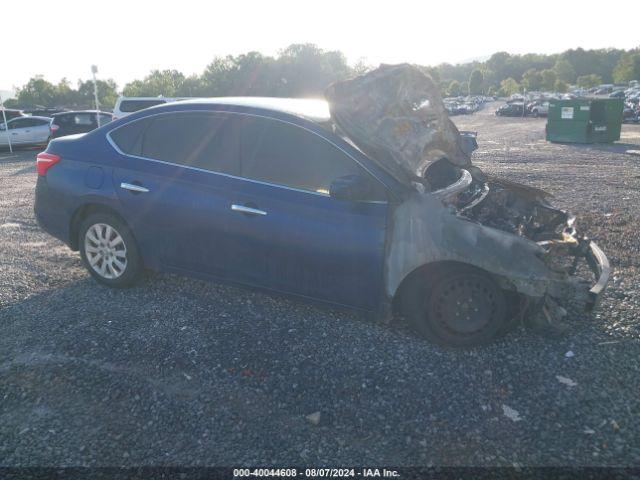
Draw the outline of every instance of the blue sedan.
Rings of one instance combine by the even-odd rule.
[[[421,192],[392,174],[382,163],[371,159],[331,126],[327,104],[323,101],[257,98],[220,98],[177,102],[142,110],[91,132],[56,139],[37,157],[36,216],[42,228],[79,252],[88,271],[98,282],[113,287],[126,287],[138,281],[146,268],[251,286],[371,312],[382,318],[390,315],[393,307],[402,308],[420,333],[440,343],[466,346],[486,342],[507,329],[513,311],[512,302],[523,295],[541,298],[551,293],[551,286],[567,279],[539,260],[545,247],[527,238],[498,231],[454,214],[442,200],[456,191]],[[605,258],[593,244],[594,270],[602,275]],[[466,175],[449,189],[466,188]]]

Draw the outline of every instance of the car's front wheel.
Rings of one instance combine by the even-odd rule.
[[[115,215],[99,213],[89,215],[80,226],[78,243],[83,263],[91,275],[101,283],[111,287],[121,288],[133,285],[141,276],[143,269],[142,263],[134,237],[127,226]]]
[[[426,283],[419,294],[415,289],[406,312],[415,329],[425,337],[440,344],[461,347],[468,347],[487,343],[507,330],[507,302],[503,291],[489,275],[475,268],[462,266],[455,266],[440,271]]]

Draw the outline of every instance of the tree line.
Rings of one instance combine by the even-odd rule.
[[[367,71],[373,67],[361,62],[350,66],[344,54],[338,51],[326,51],[312,44],[292,44],[273,57],[254,52],[234,56],[216,57],[201,74],[187,76],[176,70],[153,70],[145,78],[125,84],[121,92],[127,96],[148,96],[185,97],[241,95],[254,96],[305,97],[322,96],[324,90],[329,84]],[[446,64],[420,67],[434,79],[445,95],[455,96],[471,94],[508,95],[525,90],[566,91],[570,84],[588,88],[604,83],[623,83],[640,78],[640,47],[632,50],[610,49],[586,50],[579,48],[552,55],[533,54],[513,55],[506,52],[496,52],[487,60],[454,65]],[[50,107],[93,108],[93,84],[90,80],[78,81],[76,89],[66,78],[54,85],[38,74],[17,90],[16,98],[5,101],[5,107]],[[101,108],[112,109],[119,93],[115,80],[98,80],[98,95]]]

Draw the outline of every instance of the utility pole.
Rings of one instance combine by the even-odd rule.
[[[96,117],[98,129],[100,126],[99,103],[98,96],[98,91],[96,78],[96,74],[98,71],[98,69],[96,65],[92,65],[91,68],[92,73],[93,77],[94,92],[94,96],[96,112]]]
[[[0,94],[0,108],[2,111],[2,115],[4,123],[5,128],[5,132],[7,137],[9,149],[11,154],[13,154],[12,146],[6,116],[5,110],[1,93]]]

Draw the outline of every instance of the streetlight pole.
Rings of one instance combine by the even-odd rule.
[[[91,68],[92,73],[93,77],[94,92],[94,96],[96,111],[96,117],[98,129],[100,126],[99,103],[98,96],[98,91],[96,78],[96,74],[98,71],[98,69],[96,65],[92,65]]]
[[[12,146],[6,116],[5,110],[1,93],[0,94],[0,108],[2,111],[2,115],[4,123],[5,128],[5,132],[7,137],[9,149],[11,154],[13,154]]]

